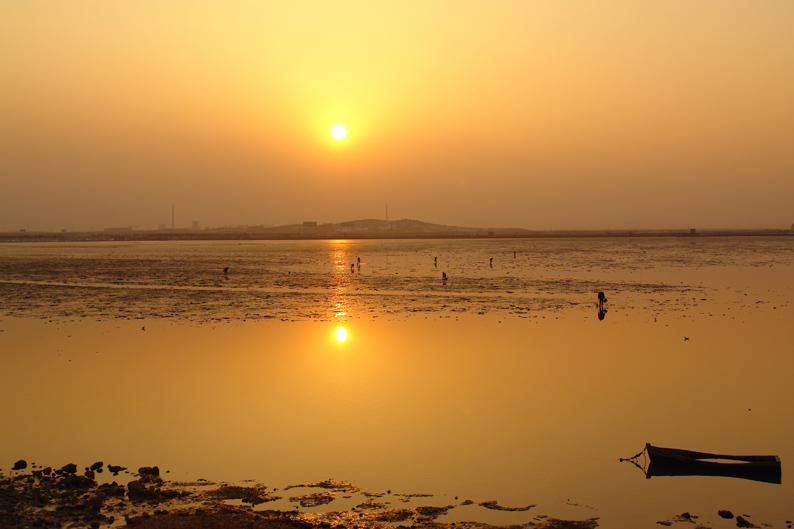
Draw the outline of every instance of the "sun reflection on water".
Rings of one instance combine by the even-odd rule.
[[[351,280],[351,275],[355,273],[355,269],[353,264],[348,265],[349,257],[348,241],[329,241],[330,249],[330,258],[334,266],[332,290],[334,291],[334,296],[333,307],[335,320],[344,324],[349,313],[349,300],[347,294]]]

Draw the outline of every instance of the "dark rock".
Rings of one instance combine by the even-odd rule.
[[[130,482],[127,486],[127,494],[130,500],[137,501],[149,501],[147,500],[164,501],[191,495],[188,491],[168,490],[161,490],[158,485],[161,481],[158,477],[158,481],[149,481],[142,479]]]
[[[22,470],[26,468],[27,468],[27,462],[24,460],[20,460],[16,462],[12,468],[12,470]]]
[[[72,474],[76,473],[77,469],[76,465],[72,463],[70,463],[60,468],[63,472],[68,474]]]
[[[108,465],[108,470],[115,475],[118,475],[118,473],[127,469],[126,467],[112,465]]]
[[[100,470],[104,465],[104,463],[100,461],[101,462],[96,462],[90,466],[90,470],[95,471]]]
[[[744,528],[755,528],[759,527],[755,525],[741,516],[737,516],[736,519],[736,523],[737,527]]]
[[[156,466],[152,467],[139,467],[138,472],[142,480],[153,481],[160,480],[160,472],[159,467]]]
[[[61,488],[70,489],[85,489],[94,487],[97,483],[95,481],[86,477],[74,475],[75,474],[68,474],[58,481]]]
[[[96,479],[95,478],[95,473],[91,470],[86,470],[84,474],[85,476],[86,477],[92,480]]]
[[[182,492],[175,490],[157,490],[158,498],[162,500],[166,500],[178,498],[182,497],[190,494],[186,492]]]
[[[136,480],[128,483],[127,488],[127,494],[130,500],[144,500],[157,499],[158,495],[156,490],[154,488],[150,488],[143,480]]]
[[[103,484],[98,487],[98,491],[103,494],[107,497],[122,497],[125,495],[126,491],[125,487],[119,485],[115,482],[108,484]]]
[[[718,513],[719,516],[725,519],[733,519],[734,517],[733,513],[731,511],[725,510],[719,510]]]
[[[47,467],[42,470],[42,473],[47,476],[51,475],[52,471],[52,469],[51,467]]]

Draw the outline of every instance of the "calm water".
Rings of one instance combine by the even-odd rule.
[[[0,244],[0,346],[1,400],[0,468],[7,470],[19,458],[55,465],[103,461],[131,466],[156,464],[171,470],[171,479],[254,480],[276,487],[334,479],[350,481],[365,490],[434,494],[412,502],[443,506],[471,499],[476,505],[456,507],[442,521],[528,522],[540,514],[568,518],[600,517],[603,527],[653,527],[687,510],[706,526],[733,526],[716,515],[719,508],[750,516],[753,523],[784,527],[794,516],[788,466],[793,461],[794,345],[794,238],[632,239],[31,244]],[[645,443],[720,453],[778,454],[783,462],[782,485],[713,477],[653,477],[618,459],[639,453]],[[529,512],[503,513],[476,506],[487,499],[512,507],[536,504]],[[599,290],[608,295],[602,321],[595,303]],[[335,340],[337,326],[347,329],[347,341]],[[350,508],[339,499],[324,509]],[[287,498],[274,508],[292,508]]]

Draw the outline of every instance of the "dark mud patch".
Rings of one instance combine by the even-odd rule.
[[[523,507],[506,507],[498,505],[498,502],[493,500],[480,503],[479,505],[488,509],[494,510],[514,512],[520,512],[527,511],[537,506],[535,505],[530,505]]]
[[[450,505],[442,507],[425,506],[417,507],[415,510],[419,516],[420,520],[431,520],[436,518],[447,513],[451,509],[455,507],[454,505]]]
[[[290,497],[289,500],[293,502],[298,502],[303,507],[315,507],[327,504],[331,502],[336,498],[336,494],[333,492],[318,492],[296,497]]]
[[[281,496],[276,496],[269,492],[265,486],[252,486],[248,487],[229,485],[223,485],[217,489],[208,491],[206,495],[222,500],[240,500],[244,503],[248,503],[256,505],[281,499]]]
[[[284,490],[289,490],[295,488],[318,488],[327,489],[336,492],[340,492],[355,493],[361,490],[357,487],[347,482],[330,479],[320,482],[305,484],[290,485],[284,488]]]

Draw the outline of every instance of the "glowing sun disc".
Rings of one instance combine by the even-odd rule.
[[[339,141],[345,138],[347,134],[347,131],[345,127],[339,124],[332,126],[331,133],[332,137],[338,141]]]
[[[337,327],[335,333],[335,337],[339,342],[343,342],[346,340],[347,336],[347,332],[345,328],[341,327]]]

